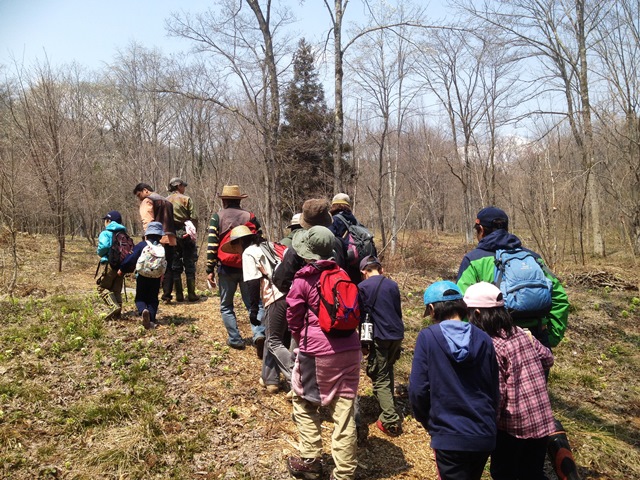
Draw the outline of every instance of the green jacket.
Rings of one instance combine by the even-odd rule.
[[[465,255],[459,268],[457,283],[463,294],[469,286],[481,281],[494,282],[495,258],[495,253],[499,248],[508,250],[522,247],[520,239],[504,230],[496,230],[479,241],[478,247]],[[550,313],[542,319],[542,324],[547,326],[551,347],[556,346],[563,337],[568,323],[569,303],[567,295],[560,281],[548,269],[544,268],[545,274],[552,282],[552,305]],[[538,324],[538,319],[520,320],[516,322],[519,327],[532,327]],[[540,263],[545,264],[539,255],[527,249],[523,249],[531,252]]]

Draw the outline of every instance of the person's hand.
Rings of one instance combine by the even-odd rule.
[[[121,269],[118,269],[117,274],[118,276],[122,277],[123,275],[123,273]]]
[[[361,344],[361,351],[363,356],[365,357],[369,355],[370,351],[369,346],[367,345]]]
[[[217,283],[215,278],[215,274],[214,272],[207,274],[208,285],[210,289],[213,289],[217,287]]]
[[[249,314],[250,323],[254,326],[260,326],[261,324],[262,323],[258,320],[258,316],[257,312],[253,313],[253,312]]]

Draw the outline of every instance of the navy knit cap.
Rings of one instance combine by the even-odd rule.
[[[508,229],[508,216],[504,211],[494,206],[484,208],[478,212],[475,224],[488,228],[501,229]]]
[[[117,223],[122,224],[122,219],[121,214],[117,211],[109,211],[103,218],[103,220],[108,220],[113,221]]]

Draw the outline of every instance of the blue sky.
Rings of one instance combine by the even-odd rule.
[[[118,48],[123,50],[134,40],[147,48],[157,47],[167,54],[187,50],[189,45],[186,41],[166,36],[165,21],[173,12],[188,11],[192,13],[203,12],[213,4],[213,0],[6,0],[0,0],[0,64],[10,64],[14,58],[19,64],[31,64],[36,58],[42,60],[47,56],[52,65],[76,62],[90,69],[100,69],[103,64],[112,61]],[[301,7],[300,0],[287,0],[300,21],[293,27],[311,41],[318,40],[328,26],[328,18],[322,0],[306,0]],[[363,13],[358,1],[351,1],[346,12],[347,19],[356,20]],[[444,4],[444,0],[433,0],[432,5]],[[443,11],[439,6],[431,11]]]

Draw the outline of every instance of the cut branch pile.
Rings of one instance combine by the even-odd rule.
[[[638,291],[639,289],[638,285],[626,281],[616,274],[603,271],[599,271],[595,272],[574,273],[567,275],[567,283],[574,286],[579,285],[589,288],[603,288],[608,287],[614,290]]]

